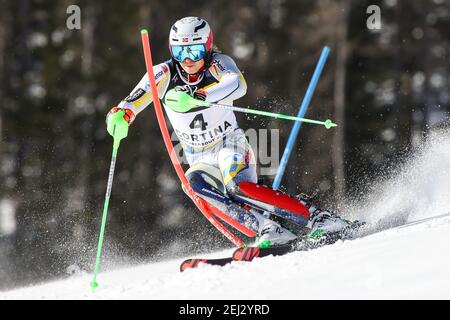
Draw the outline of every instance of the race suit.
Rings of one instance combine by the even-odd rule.
[[[203,198],[226,213],[252,229],[257,230],[258,226],[258,219],[252,214],[216,197],[211,196],[211,192],[203,192],[206,182],[214,188],[214,192],[218,190],[224,194],[234,192],[239,183],[243,181],[257,182],[256,166],[254,154],[242,130],[238,126],[234,111],[218,107],[197,107],[185,112],[177,112],[164,105],[164,97],[169,90],[179,86],[189,86],[192,91],[201,90],[206,94],[206,102],[232,105],[233,101],[245,95],[247,88],[245,79],[233,60],[227,55],[220,53],[214,53],[207,68],[193,79],[182,68],[177,62],[170,60],[153,67],[159,97],[163,102],[165,111],[177,137],[180,142],[190,168],[186,173],[187,177],[195,191]],[[146,73],[128,97],[121,101],[118,108],[131,109],[136,116],[152,102],[151,87]]]

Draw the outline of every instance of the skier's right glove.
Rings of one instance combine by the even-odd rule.
[[[128,127],[135,119],[135,115],[133,111],[129,109],[124,109],[117,107],[113,107],[109,112],[106,118],[107,130],[110,135],[114,137],[114,136],[116,132],[115,128],[116,126],[125,128],[125,126]],[[119,116],[119,114],[122,114],[122,116]]]

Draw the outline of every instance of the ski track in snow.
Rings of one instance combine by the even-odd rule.
[[[179,265],[186,257],[173,260],[103,272],[98,275],[99,286],[94,293],[90,287],[91,274],[74,275],[67,279],[9,291],[0,292],[0,299],[150,299],[315,299],[450,299],[450,215],[408,226],[385,230],[351,241],[339,241],[332,245],[309,251],[295,252],[283,256],[259,258],[251,263],[234,262],[224,267],[203,265],[196,269],[180,273]],[[348,213],[347,217],[366,221],[373,226],[378,222],[383,221],[376,229],[380,230],[428,217],[438,216],[450,212],[450,131],[432,134],[429,139],[407,163],[396,169],[392,176],[373,185],[366,198],[357,202],[348,202],[344,212]],[[233,250],[229,250],[200,257],[220,257],[229,256]]]
[[[450,215],[406,227],[383,231],[366,237],[349,241],[340,241],[332,245],[309,251],[291,253],[284,256],[259,258],[251,263],[241,262],[234,262],[224,267],[203,265],[196,269],[180,273],[179,266],[183,259],[179,259],[102,273],[97,277],[100,285],[94,293],[89,286],[92,275],[87,274],[32,287],[24,288],[0,293],[0,299],[169,299],[173,300],[184,299],[363,299],[450,299],[450,278],[447,273],[450,268]],[[222,256],[231,251],[226,251],[208,256]]]

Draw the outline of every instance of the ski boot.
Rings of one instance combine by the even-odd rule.
[[[275,246],[281,246],[289,244],[293,242],[297,239],[296,235],[287,229],[283,227],[278,223],[274,221],[269,219],[265,219],[263,224],[258,233],[258,237],[256,241],[255,246],[261,248],[265,248]]]
[[[310,213],[309,221],[307,227],[311,230],[307,235],[305,240],[322,245],[325,244],[331,244],[341,239],[349,239],[353,237],[356,232],[354,231],[366,223],[357,220],[352,221],[341,218],[335,211],[328,210],[324,210],[311,203],[311,197],[304,194],[297,197],[308,209]]]

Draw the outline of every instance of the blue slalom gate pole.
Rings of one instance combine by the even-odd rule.
[[[327,59],[330,49],[326,45],[323,49],[309,85],[297,116],[303,118],[306,112],[310,102],[320,76]],[[286,146],[272,186],[273,189],[278,189],[280,186],[282,178],[297,137],[302,123],[298,121],[296,121],[292,129]]]

